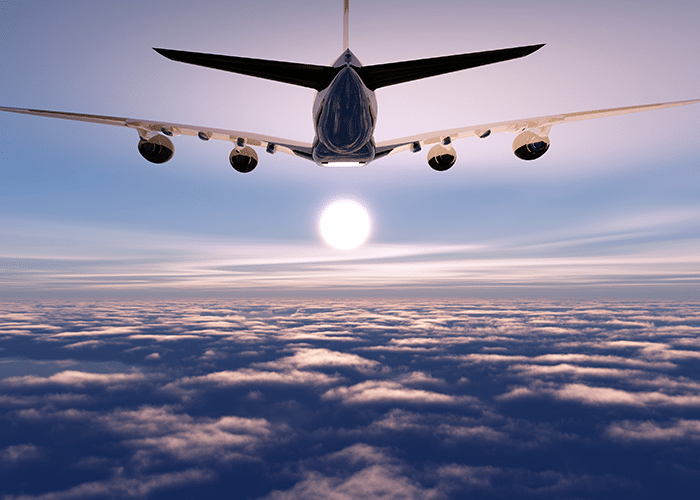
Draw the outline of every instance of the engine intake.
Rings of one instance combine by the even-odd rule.
[[[138,152],[148,161],[157,164],[161,164],[166,162],[171,159],[174,153],[174,145],[168,138],[162,135],[155,135],[147,140],[141,138],[138,144]]]
[[[513,143],[513,153],[519,158],[523,160],[533,160],[539,158],[546,153],[549,148],[550,144],[549,138],[540,136],[531,131],[525,131],[516,137]]]
[[[428,163],[430,167],[437,171],[446,171],[454,165],[456,161],[456,152],[453,147],[439,144],[431,148],[428,154]]]
[[[231,165],[237,172],[244,173],[248,173],[255,169],[258,163],[258,157],[256,152],[250,146],[246,146],[241,149],[234,148],[229,155],[229,160]]]

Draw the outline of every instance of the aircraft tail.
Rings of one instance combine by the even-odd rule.
[[[424,59],[356,67],[358,74],[368,88],[373,91],[379,88],[495,63],[523,57],[532,53],[541,48],[542,44],[497,50]],[[326,88],[340,70],[340,67],[324,66],[199,53],[157,48],[153,48],[160,54],[172,60],[311,88],[320,91]],[[343,25],[343,40],[344,52],[349,50],[349,0],[344,0]]]
[[[344,0],[343,28],[343,51],[349,50],[349,0]]]
[[[311,88],[320,91],[328,86],[341,68],[335,67],[285,62],[190,52],[158,48],[153,48],[160,54],[172,60],[281,82]],[[371,90],[416,80],[494,63],[523,57],[541,48],[543,45],[528,46],[482,52],[359,67],[355,69],[367,87]]]
[[[173,50],[169,49],[154,48],[155,51],[171,60],[266,79],[306,87],[321,91],[329,85],[340,69],[332,67],[267,60]]]
[[[542,48],[544,44],[526,46],[473,53],[391,63],[366,66],[356,69],[367,87],[371,90],[416,80],[476,67],[524,57]]]

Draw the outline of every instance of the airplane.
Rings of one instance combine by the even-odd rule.
[[[364,66],[349,48],[349,0],[344,0],[343,27],[343,52],[331,66],[324,66],[154,48],[157,53],[171,60],[314,89],[316,93],[312,110],[316,138],[308,143],[245,132],[138,119],[7,107],[0,107],[1,111],[128,127],[136,130],[139,136],[138,151],[149,162],[161,164],[171,160],[175,148],[169,137],[184,135],[194,136],[204,141],[212,139],[228,141],[236,144],[228,157],[231,167],[241,173],[250,173],[258,165],[258,155],[251,146],[264,148],[267,153],[283,152],[310,160],[323,167],[340,167],[361,166],[396,153],[409,150],[415,154],[426,146],[431,146],[427,156],[428,166],[437,171],[446,171],[455,164],[457,155],[451,143],[455,140],[474,136],[482,139],[499,132],[517,133],[512,146],[513,153],[522,160],[534,160],[545,154],[550,148],[549,131],[556,124],[699,103],[700,99],[560,114],[437,131],[377,143],[373,138],[377,116],[377,103],[375,91],[380,88],[527,56],[542,48],[543,44],[374,65]]]

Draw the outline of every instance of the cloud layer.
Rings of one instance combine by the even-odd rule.
[[[700,437],[700,309],[697,304],[623,302],[393,301],[199,301],[155,302],[5,302],[0,309],[0,493],[6,500],[191,497],[228,498],[234,487],[241,498],[283,500],[288,498],[333,499],[565,498],[682,497],[700,476],[693,450]]]

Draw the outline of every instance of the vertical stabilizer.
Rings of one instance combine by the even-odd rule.
[[[344,0],[343,28],[343,51],[349,49],[349,0]]]

